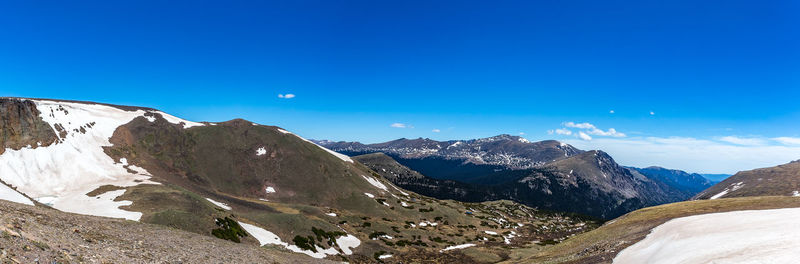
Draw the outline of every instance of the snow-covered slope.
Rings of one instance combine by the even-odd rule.
[[[30,205],[34,205],[32,201],[23,195],[7,186],[4,184],[0,183],[0,200],[4,200],[23,204]]]
[[[796,263],[800,256],[800,227],[796,222],[800,215],[800,208],[740,211],[689,216],[671,220],[657,227],[643,240],[621,251],[613,262],[622,264],[633,263],[669,264],[674,263]]]
[[[101,186],[110,185],[125,187],[141,184],[158,184],[148,180],[151,175],[144,169],[128,164],[125,158],[115,161],[104,152],[103,147],[111,146],[109,139],[118,127],[129,122],[135,118],[148,114],[148,120],[152,120],[153,113],[159,113],[172,123],[183,123],[185,127],[189,127],[203,124],[185,121],[159,112],[141,109],[127,110],[107,105],[43,100],[34,100],[42,120],[50,125],[59,137],[54,144],[37,143],[37,145],[15,150],[8,148],[0,157],[0,179],[38,201],[63,211],[92,215],[123,218],[137,220],[141,217],[141,213],[122,210],[120,206],[130,205],[130,201],[114,201],[117,197],[123,194],[124,190],[111,191],[91,197],[86,194]]]

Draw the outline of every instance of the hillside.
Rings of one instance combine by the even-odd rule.
[[[655,228],[673,219],[689,216],[746,210],[758,210],[788,208],[800,208],[800,198],[792,197],[773,197],[751,197],[711,200],[681,202],[640,209],[608,222],[599,228],[583,234],[578,235],[554,246],[541,249],[518,250],[529,254],[511,254],[521,256],[515,259],[514,258],[504,263],[611,263],[620,251],[643,240]],[[701,247],[714,247],[704,243]],[[694,249],[685,252],[702,251]],[[667,245],[660,249],[670,249]],[[678,256],[685,256],[688,254],[678,254]],[[744,254],[742,250],[737,254]],[[745,238],[740,241],[749,241]],[[655,250],[650,253],[660,252]],[[770,227],[769,223],[765,227]]]
[[[480,262],[491,262],[505,259],[504,248],[519,246],[519,242],[534,236],[560,238],[589,230],[592,222],[558,214],[546,213],[509,201],[470,203],[438,200],[400,189],[368,168],[344,155],[334,152],[278,127],[261,125],[239,119],[223,122],[192,122],[149,108],[39,99],[0,98],[4,107],[3,145],[7,147],[0,157],[0,180],[36,201],[38,206],[49,206],[66,212],[126,219],[167,226],[204,235],[236,240],[255,245],[279,248],[313,257],[356,262],[392,261],[391,255],[398,259]],[[474,245],[467,250],[445,248],[466,244]]]
[[[773,167],[756,169],[747,171],[742,171],[718,183],[693,197],[692,199],[712,199],[736,197],[763,196],[800,196],[800,160]]]
[[[101,217],[80,215],[62,212],[44,207],[34,207],[0,200],[0,244],[2,248],[0,263],[34,263],[38,261],[64,263],[82,262],[97,263],[151,263],[180,262],[197,263],[204,262],[227,263],[334,263],[326,260],[316,260],[277,249],[260,248],[245,244],[239,244],[211,237],[160,226]]]

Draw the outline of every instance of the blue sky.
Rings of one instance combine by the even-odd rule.
[[[730,172],[800,160],[800,22],[798,1],[279,1],[77,1],[6,1],[0,4],[0,92],[5,96],[75,99],[154,107],[194,121],[222,121],[240,117],[260,123],[281,126],[308,138],[372,142],[401,138],[466,139],[506,133],[524,136],[530,140],[560,139],[585,149],[605,149],[624,165],[659,165],[701,172]],[[565,126],[567,122],[592,124],[597,130]],[[607,133],[613,127],[618,134]]]

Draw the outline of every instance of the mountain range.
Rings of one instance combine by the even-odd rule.
[[[367,145],[356,142],[336,142],[321,140],[315,142],[332,150],[353,156],[382,152],[385,156],[356,156],[355,158],[399,186],[433,197],[473,202],[500,199],[512,200],[531,206],[549,210],[573,212],[603,219],[610,219],[642,207],[685,200],[713,184],[700,175],[653,167],[642,169],[622,167],[611,156],[600,150],[584,151],[567,144],[552,140],[531,142],[521,137],[508,135],[500,135],[493,137],[469,140],[436,141],[429,139],[400,139],[387,142]],[[393,177],[392,173],[399,175],[416,175],[413,177]]]

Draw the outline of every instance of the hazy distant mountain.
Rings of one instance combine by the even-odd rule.
[[[708,179],[715,184],[722,181],[731,176],[733,176],[730,174],[699,174]]]
[[[685,200],[700,192],[712,186],[715,183],[699,174],[693,173],[688,173],[684,171],[664,168],[655,166],[644,168],[633,168],[647,177],[664,183],[685,194]]]
[[[789,163],[773,167],[763,168],[739,172],[696,195],[693,199],[711,199],[735,197],[758,196],[800,196],[800,159]]]

